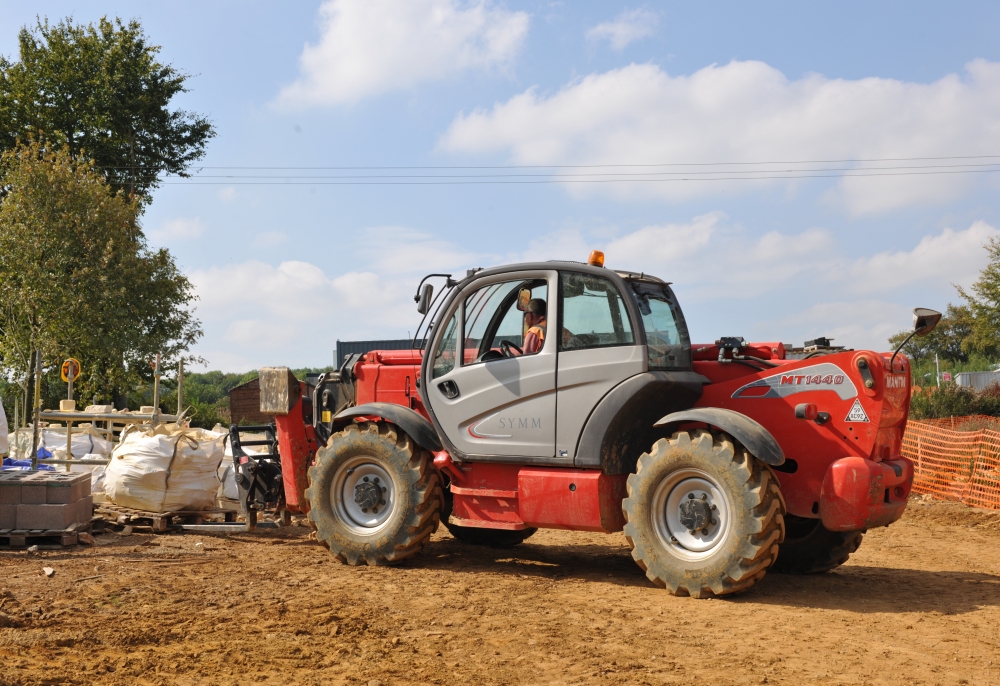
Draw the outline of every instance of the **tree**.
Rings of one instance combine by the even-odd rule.
[[[172,98],[185,90],[186,75],[156,60],[160,47],[151,45],[135,19],[126,24],[102,18],[97,26],[71,25],[71,18],[54,25],[39,20],[33,32],[24,27],[19,34],[19,61],[0,60],[0,152],[13,150],[19,141],[40,134],[55,144],[68,146],[72,156],[87,155],[104,174],[113,192],[124,189],[148,204],[150,191],[160,183],[160,174],[186,175],[190,165],[204,155],[206,142],[216,134],[208,120],[196,114],[168,107]]]
[[[55,150],[37,139],[0,155],[0,181],[9,191],[0,208],[0,362],[0,374],[24,382],[33,349],[41,350],[46,365],[54,365],[71,356],[80,359],[84,372],[77,387],[82,398],[96,395],[106,398],[151,378],[150,359],[162,352],[165,366],[172,366],[201,335],[200,325],[188,308],[195,298],[190,281],[180,273],[167,249],[149,250],[138,222],[139,202],[122,191],[112,194],[105,179],[89,161],[73,157],[67,145]]]
[[[995,237],[988,240],[984,247],[989,255],[989,261],[986,267],[981,271],[980,276],[970,289],[971,293],[960,287],[956,287],[960,295],[966,300],[971,318],[971,331],[963,343],[963,350],[970,353],[977,352],[995,358],[1000,354],[1000,238]]]
[[[968,353],[962,346],[971,334],[973,323],[971,311],[967,306],[957,306],[949,304],[940,322],[931,333],[924,337],[914,336],[901,350],[916,363],[926,359],[932,359],[937,354],[939,358],[955,362],[968,362]],[[913,330],[899,332],[888,340],[894,350]]]

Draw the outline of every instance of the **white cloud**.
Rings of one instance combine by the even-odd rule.
[[[327,0],[320,8],[321,37],[316,45],[306,45],[300,58],[300,77],[282,90],[278,102],[291,107],[353,103],[363,98],[398,89],[409,89],[422,82],[437,81],[469,69],[501,68],[509,64],[520,50],[528,31],[529,17],[525,12],[512,12],[489,0]]]
[[[221,201],[226,202],[226,203],[230,202],[236,198],[237,194],[236,187],[228,186],[219,190],[217,194]]]
[[[900,288],[919,281],[935,280],[941,283],[954,283],[966,286],[977,278],[985,258],[984,244],[990,239],[998,235],[998,230],[982,221],[977,221],[964,231],[957,231],[946,227],[940,234],[924,236],[912,250],[880,253],[868,258],[859,258],[852,267],[850,274],[855,290],[872,292],[883,289]]]
[[[159,228],[146,232],[149,239],[153,242],[161,245],[191,240],[200,237],[204,232],[205,228],[200,218],[176,218],[165,221]]]
[[[469,266],[487,266],[497,259],[468,251],[418,231],[400,227],[371,228],[381,237],[378,248],[362,240],[350,247],[351,265],[343,272],[339,259],[323,265],[291,260],[274,265],[257,260],[195,271],[189,275],[199,297],[198,315],[205,327],[206,337],[196,352],[208,360],[208,368],[241,360],[249,361],[245,369],[267,364],[320,365],[329,363],[336,340],[362,340],[371,338],[402,337],[415,330],[420,321],[412,297],[419,279],[428,272],[451,272],[461,276]],[[215,357],[221,349],[227,352],[216,362]]]
[[[952,74],[928,84],[881,78],[831,79],[814,73],[793,81],[766,63],[750,61],[708,66],[688,76],[672,76],[654,64],[637,64],[580,78],[551,94],[532,88],[488,109],[457,116],[440,140],[439,148],[454,153],[507,153],[513,163],[542,165],[695,163],[878,159],[974,155],[1000,148],[1000,63],[974,59],[962,75]],[[826,199],[854,214],[878,212],[905,206],[944,202],[960,195],[986,175],[976,174],[925,175],[912,168],[909,175],[831,179]],[[608,193],[618,197],[651,196],[676,201],[702,195],[758,191],[768,187],[796,188],[806,181],[697,181],[688,180],[614,184],[575,184],[569,187],[573,193]],[[644,171],[684,171],[687,178],[697,178],[704,168],[676,167]],[[796,168],[850,167],[855,164],[805,165]],[[902,162],[894,165],[919,165],[931,162]],[[727,167],[734,173],[747,167]]]
[[[625,10],[612,21],[599,24],[586,31],[586,38],[592,41],[607,40],[614,50],[621,51],[630,43],[648,36],[653,35],[655,29],[659,22],[659,14],[645,9]]]
[[[196,352],[208,359],[210,369],[245,362],[241,370],[265,364],[322,365],[331,360],[335,341],[402,337],[413,333],[420,320],[412,299],[419,278],[432,271],[463,275],[467,267],[552,259],[584,259],[591,249],[604,249],[608,267],[649,272],[674,283],[694,337],[701,343],[725,335],[742,335],[749,339],[801,343],[807,339],[826,334],[851,347],[885,348],[887,337],[910,325],[909,310],[915,305],[939,308],[957,299],[952,283],[968,286],[987,262],[982,243],[1000,232],[980,221],[962,230],[946,228],[892,252],[862,257],[835,241],[832,232],[814,227],[791,233],[754,234],[717,211],[685,222],[645,226],[631,231],[603,230],[601,237],[575,229],[558,230],[538,237],[522,252],[501,255],[480,253],[405,227],[383,227],[358,233],[380,235],[379,248],[360,241],[343,249],[353,257],[346,270],[336,258],[322,265],[290,260],[276,265],[255,261],[195,271],[190,276],[200,298],[198,313],[206,328],[206,339]]]

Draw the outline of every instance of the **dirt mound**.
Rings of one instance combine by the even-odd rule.
[[[979,527],[985,529],[1000,531],[1000,511],[970,507],[961,503],[934,499],[929,494],[911,498],[902,521],[950,526]]]

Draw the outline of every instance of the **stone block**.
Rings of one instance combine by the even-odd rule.
[[[83,524],[90,522],[93,516],[93,497],[89,495],[79,499],[75,504],[76,510],[76,522]]]
[[[32,472],[22,481],[20,502],[23,504],[45,504],[47,495],[47,484],[43,479],[45,474],[51,474],[51,472]],[[41,475],[43,478],[37,478]]]
[[[68,504],[23,504],[17,505],[17,529],[63,530],[76,521],[79,508],[76,503]]]
[[[80,498],[90,495],[90,473],[57,473],[45,480],[47,489],[45,503],[50,504],[64,504],[77,502]]]
[[[16,528],[16,517],[18,504],[0,504],[0,529],[12,529]]]

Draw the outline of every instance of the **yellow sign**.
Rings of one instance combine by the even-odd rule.
[[[61,379],[65,382],[70,382],[70,370],[72,365],[73,381],[76,381],[79,377],[81,373],[81,365],[79,361],[74,358],[69,358],[63,362],[61,369]]]

